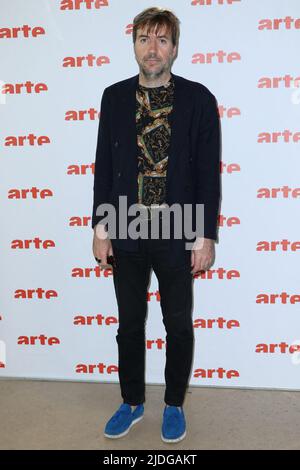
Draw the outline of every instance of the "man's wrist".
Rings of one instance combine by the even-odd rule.
[[[203,237],[196,237],[196,239],[193,245],[193,250],[199,250],[203,248],[205,246],[214,246],[214,243],[215,241],[216,240]]]
[[[197,237],[196,240],[200,242],[203,241],[203,242],[208,241],[215,242],[215,239],[203,237]]]
[[[94,227],[94,234],[100,239],[107,239],[108,237],[107,229],[106,228],[106,224],[104,224],[100,222],[98,222]]]

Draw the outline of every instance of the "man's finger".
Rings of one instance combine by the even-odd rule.
[[[194,253],[192,250],[191,255],[191,267],[195,266],[194,265],[195,255],[194,257]]]

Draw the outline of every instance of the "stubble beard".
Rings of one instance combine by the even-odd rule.
[[[143,64],[143,62],[139,63],[140,69],[146,79],[152,80],[160,78],[165,72],[170,72],[171,70],[172,65],[173,61],[171,58],[167,63],[163,64],[159,70],[149,71]]]

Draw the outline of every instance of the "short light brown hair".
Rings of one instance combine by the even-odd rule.
[[[137,33],[138,29],[142,29],[147,25],[147,34],[157,26],[159,31],[164,25],[166,27],[167,31],[171,33],[172,42],[174,46],[178,45],[180,30],[180,24],[179,20],[174,13],[170,10],[157,7],[152,7],[144,10],[135,17],[133,23],[133,42],[135,43],[137,37]]]

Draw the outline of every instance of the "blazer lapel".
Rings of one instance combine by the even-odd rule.
[[[137,171],[137,153],[138,151],[136,129],[136,88],[138,83],[139,75],[134,75],[129,81],[128,85],[125,90],[123,88],[120,98],[120,107],[118,111],[120,126],[121,144],[124,148],[126,153],[126,161],[120,161],[121,166],[123,165],[130,166],[130,171]]]
[[[175,85],[173,108],[171,114],[171,135],[169,155],[167,171],[167,186],[176,167],[177,160],[180,156],[183,146],[186,141],[186,136],[189,130],[190,120],[189,115],[192,111],[192,106],[191,91],[189,87],[185,86],[184,80],[171,72]]]

